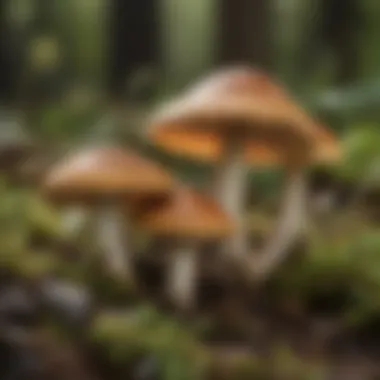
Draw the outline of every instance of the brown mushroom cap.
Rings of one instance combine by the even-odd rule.
[[[213,199],[194,190],[184,187],[180,187],[174,191],[172,195],[165,201],[156,206],[141,213],[137,218],[137,224],[144,229],[149,231],[154,234],[164,236],[172,237],[214,239],[224,237],[230,234],[233,230],[233,224],[227,215]]]
[[[315,150],[314,158],[316,162],[321,163],[334,163],[340,160],[342,156],[342,151],[341,146],[338,141],[335,135],[326,127],[322,125],[318,125],[317,134],[318,139],[317,144]]]
[[[315,163],[334,163],[340,160],[342,154],[340,145],[334,134],[327,128],[325,126],[316,124],[313,129],[315,134],[315,145],[309,157],[310,162]],[[257,143],[255,146],[252,142],[252,148],[246,150],[246,160],[256,165],[275,165],[284,162],[280,152],[267,145]]]
[[[258,145],[268,146],[286,154],[290,151],[311,147],[314,142],[314,134],[311,126],[313,122],[278,84],[274,82],[263,72],[244,67],[239,67],[219,71],[191,89],[187,94],[176,101],[170,103],[152,118],[151,126],[148,132],[149,138],[159,146],[174,153],[208,161],[217,160],[223,152],[226,138],[242,137],[246,140],[245,149],[252,150]]]
[[[174,184],[171,176],[161,167],[131,150],[127,150],[115,147],[100,147],[86,149],[68,157],[51,168],[43,184],[44,192],[52,199],[65,202],[92,202],[96,202],[105,198],[121,197],[125,199],[136,195],[163,193],[168,192]]]

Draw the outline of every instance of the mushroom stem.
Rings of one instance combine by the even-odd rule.
[[[183,311],[188,311],[193,307],[195,300],[195,287],[197,267],[197,261],[196,252],[194,252],[194,247],[186,246],[178,249],[174,252],[173,259],[170,263],[167,284],[167,293],[172,301]]]
[[[246,198],[245,178],[247,174],[247,168],[242,159],[241,146],[241,142],[232,139],[226,143],[225,150],[221,161],[217,169],[214,193],[221,205],[234,221],[237,227],[236,232],[227,242],[225,246],[229,254],[239,257],[246,254],[247,250],[247,245],[244,221],[244,210]]]
[[[256,274],[255,280],[264,280],[285,258],[291,246],[294,242],[305,220],[307,188],[307,183],[303,170],[298,169],[290,172],[288,176],[285,191],[283,209],[280,216],[278,225],[273,237],[269,241],[262,254],[262,261],[252,263]]]
[[[113,203],[101,206],[100,212],[100,216],[98,219],[98,232],[99,242],[102,246],[105,261],[112,273],[125,279],[129,280],[133,280],[133,273],[131,261],[131,254],[129,244],[129,238],[128,234],[129,230],[128,222],[124,216],[120,211],[120,205]]]
[[[65,233],[66,233],[70,236],[76,235],[80,233],[87,219],[87,215],[85,211],[77,207],[72,207],[65,211],[62,218],[62,227]]]

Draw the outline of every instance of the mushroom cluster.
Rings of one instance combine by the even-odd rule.
[[[81,204],[91,208],[96,212],[97,228],[97,236],[99,243],[106,253],[105,260],[113,274],[133,282],[134,276],[130,261],[131,257],[130,238],[130,213],[125,205],[132,202],[135,196],[154,196],[165,195],[172,186],[172,179],[170,175],[154,163],[140,156],[131,150],[122,149],[118,147],[92,147],[69,156],[53,166],[45,179],[44,190],[49,197],[61,203]]]
[[[281,85],[277,83],[261,70],[240,66],[220,70],[192,88],[182,96],[170,102],[153,116],[147,133],[149,138],[160,147],[172,153],[194,159],[215,163],[214,195],[236,225],[236,230],[224,246],[225,253],[243,263],[243,267],[248,268],[255,277],[264,275],[280,261],[284,253],[297,235],[305,214],[306,182],[304,173],[308,165],[316,162],[331,163],[339,160],[341,152],[336,138],[331,132],[307,114],[292,98]],[[245,181],[249,167],[281,165],[287,173],[283,208],[275,234],[264,249],[261,262],[246,263],[248,250],[244,219],[245,202],[247,198]]]
[[[179,309],[188,311],[194,306],[198,253],[204,241],[220,241],[222,254],[240,264],[253,279],[263,277],[279,263],[297,234],[305,216],[306,181],[304,176],[307,166],[315,162],[333,163],[340,158],[339,144],[333,134],[308,115],[281,86],[261,71],[247,67],[232,67],[216,72],[158,110],[147,124],[147,138],[158,147],[174,154],[215,164],[215,176],[212,180],[213,194],[206,194],[177,180],[164,168],[130,148],[117,145],[95,146],[69,155],[51,167],[43,182],[44,192],[50,199],[78,210],[91,210],[97,227],[95,236],[102,250],[107,267],[113,275],[134,285],[137,281],[134,265],[134,250],[133,231],[137,228],[152,238],[158,237],[169,242],[170,258],[165,292]],[[251,260],[245,224],[246,178],[250,167],[282,166],[287,174],[284,197],[284,205],[275,234],[267,243],[259,260]]]

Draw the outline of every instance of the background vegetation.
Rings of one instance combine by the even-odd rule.
[[[180,380],[197,378],[234,379],[347,379],[347,371],[354,372],[352,379],[363,380],[380,376],[380,229],[380,53],[378,46],[380,35],[380,3],[373,0],[258,0],[254,1],[204,0],[123,1],[119,0],[5,0],[1,2],[0,63],[1,94],[0,159],[3,176],[0,188],[0,268],[2,275],[0,301],[0,350],[10,357],[17,354],[17,365],[4,365],[1,369],[4,378],[11,378],[16,370],[27,379],[34,370],[42,378],[119,378]],[[200,309],[191,321],[179,322],[161,303],[159,293],[162,270],[159,264],[142,260],[137,263],[144,287],[143,295],[134,293],[104,274],[88,238],[65,235],[61,227],[61,214],[39,194],[38,184],[49,164],[68,149],[91,141],[122,140],[137,147],[143,153],[166,164],[181,178],[201,186],[206,184],[211,168],[175,158],[152,147],[140,138],[145,118],[154,106],[217,67],[236,62],[245,62],[262,67],[282,81],[308,111],[334,129],[342,142],[345,159],[335,168],[314,167],[309,172],[311,220],[289,260],[264,287],[250,292],[236,280],[233,284],[204,272],[199,285]],[[252,172],[251,228],[253,240],[265,237],[272,226],[279,196],[280,172],[273,170]],[[42,301],[39,285],[53,279],[86,291],[79,304],[55,291],[52,303]],[[5,147],[31,141],[35,148],[28,159],[11,166],[1,153]],[[29,294],[28,301],[22,302],[22,324],[13,313],[13,302],[2,300],[15,287]],[[328,207],[320,207],[321,196],[330,197]],[[9,333],[15,327],[24,333],[15,336]],[[34,312],[24,312],[26,303]],[[38,313],[38,323],[29,320]]]

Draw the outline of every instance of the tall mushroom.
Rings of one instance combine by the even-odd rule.
[[[128,280],[133,281],[134,277],[131,265],[131,251],[128,223],[125,223],[125,201],[132,200],[135,195],[165,194],[170,191],[172,184],[172,178],[164,169],[133,151],[116,147],[92,147],[78,152],[67,157],[51,168],[44,182],[44,189],[47,195],[58,201],[93,206],[99,213],[98,235],[97,237],[104,250],[105,259],[110,269],[115,275],[119,275]]]
[[[313,121],[290,99],[282,88],[261,71],[245,67],[234,67],[219,71],[189,90],[184,96],[170,103],[153,117],[147,134],[158,146],[174,153],[206,161],[217,162],[216,197],[238,225],[238,233],[233,236],[228,247],[232,254],[243,257],[247,249],[242,217],[245,202],[244,179],[246,172],[247,155],[252,151],[260,158],[262,153],[259,146],[268,147],[281,157],[290,162],[297,162],[305,160],[314,143]],[[291,190],[294,195],[301,186],[295,174]],[[294,172],[299,173],[298,169]]]
[[[215,200],[192,189],[183,186],[178,188],[164,201],[157,203],[154,207],[150,207],[139,213],[136,224],[155,236],[167,238],[173,243],[173,255],[170,266],[167,283],[167,292],[172,301],[183,311],[190,311],[194,303],[194,290],[197,267],[197,251],[202,242],[216,240],[229,235],[233,230],[233,223]]]
[[[283,207],[276,230],[274,231],[274,235],[269,241],[262,254],[259,263],[256,259],[249,268],[256,273],[255,280],[265,279],[270,272],[280,263],[289,247],[292,243],[298,231],[300,225],[306,222],[306,192],[307,184],[305,170],[308,165],[317,164],[329,165],[337,163],[341,157],[341,149],[336,137],[326,126],[319,124],[314,124],[313,129],[315,136],[315,143],[312,149],[305,156],[300,155],[297,160],[284,161],[284,157],[279,154],[276,150],[269,146],[258,145],[251,148],[247,151],[247,160],[257,166],[284,166],[287,176],[284,195]],[[256,153],[260,151],[260,156]],[[287,157],[293,157],[288,154]]]

